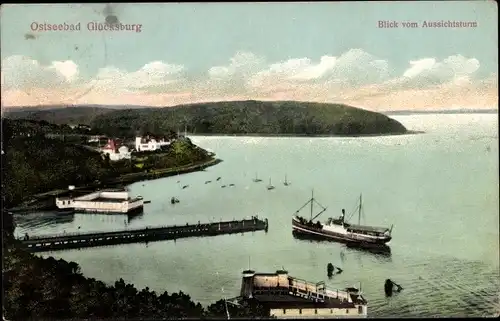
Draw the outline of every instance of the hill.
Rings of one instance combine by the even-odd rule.
[[[183,130],[185,125],[188,132],[199,134],[217,134],[240,135],[250,134],[267,135],[360,135],[399,134],[407,132],[406,128],[397,121],[382,114],[345,105],[287,101],[278,101],[274,102],[249,100],[245,101],[217,102],[183,105],[165,108],[153,108],[116,111],[97,116],[91,123],[92,128],[109,135],[126,136],[133,135],[137,131],[142,132],[163,133],[169,130]]]
[[[74,107],[54,107],[49,109],[37,107],[28,108],[30,107],[9,108],[5,109],[2,116],[11,119],[25,119],[37,121],[44,121],[56,124],[82,124],[89,125],[93,119],[100,115],[115,111],[117,109],[103,107],[91,106],[76,106]]]
[[[162,134],[172,130],[183,130],[185,125],[189,132],[198,134],[265,135],[360,135],[395,134],[406,133],[406,128],[398,122],[382,114],[345,105],[306,102],[284,101],[231,101],[191,104],[160,108],[135,108],[138,106],[126,106],[130,109],[115,109],[107,107],[89,106],[80,106],[43,110],[23,110],[6,112],[5,117],[13,119],[23,119],[42,120],[59,124],[68,123],[76,123],[90,125],[96,130],[109,135],[120,136],[132,136],[139,132],[148,132]]]
[[[2,119],[4,162],[2,166],[2,194],[4,206],[16,205],[31,195],[48,191],[53,189],[66,188],[69,184],[82,185],[111,177],[118,176],[100,154],[83,147],[65,143],[61,140],[44,138],[44,134],[54,126],[49,124],[38,124],[32,121],[27,121]]]

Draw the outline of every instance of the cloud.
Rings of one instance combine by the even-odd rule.
[[[47,66],[43,66],[37,61],[24,56],[16,55],[5,58],[2,62],[2,85],[10,89],[26,89],[39,88],[66,87],[77,81],[79,72],[78,67],[73,61],[55,61]]]
[[[306,57],[293,58],[276,62],[267,62],[265,58],[249,52],[238,52],[223,65],[215,66],[194,77],[185,66],[159,61],[153,61],[134,71],[123,70],[112,66],[103,66],[92,79],[83,80],[80,76],[78,65],[71,61],[53,61],[48,66],[24,56],[12,56],[2,60],[2,93],[4,97],[3,105],[76,104],[137,104],[160,106],[206,101],[245,99],[280,100],[293,100],[347,103],[370,109],[398,109],[438,107],[447,108],[449,101],[454,101],[454,105],[476,103],[487,108],[497,107],[497,74],[485,79],[480,79],[475,75],[481,66],[477,59],[460,55],[450,56],[440,61],[435,58],[424,58],[408,62],[407,69],[397,75],[389,61],[358,49],[352,49],[338,56],[326,55],[313,59]]]
[[[455,55],[447,58],[440,62],[433,58],[426,58],[415,61],[410,61],[410,67],[403,73],[402,77],[392,80],[392,85],[401,88],[427,88],[448,83],[455,83],[460,84],[467,83],[474,75],[480,67],[479,61],[473,57],[469,59],[461,55]]]
[[[237,52],[234,57],[230,58],[230,63],[225,66],[216,66],[209,69],[208,73],[211,79],[228,79],[241,78],[245,79],[251,76],[264,63],[264,59],[255,55],[255,54],[248,52]]]
[[[126,90],[133,90],[146,91],[153,88],[158,89],[169,90],[178,82],[182,81],[183,77],[184,66],[164,63],[160,61],[155,61],[147,64],[138,70],[133,72],[128,72],[112,66],[99,69],[96,77],[90,81],[90,86],[101,89]]]
[[[372,83],[377,83],[388,78],[389,74],[389,65],[388,61],[376,57],[359,49],[352,49],[339,57],[331,73],[330,78],[346,82],[352,85],[366,85]]]
[[[229,61],[229,65],[215,66],[208,70],[208,79],[202,79],[198,81],[196,86],[200,93],[206,94],[213,93],[217,95],[226,94],[241,94],[248,93],[248,91],[252,89],[248,87],[249,80],[260,70],[265,67],[265,59],[250,52],[241,51],[236,53]]]
[[[378,83],[388,78],[389,71],[388,62],[377,58],[359,49],[352,49],[338,57],[323,55],[317,63],[308,58],[291,59],[270,65],[268,69],[258,72],[252,79],[252,86],[267,86],[271,83],[284,81],[290,84],[301,84],[308,83],[339,86],[359,86],[371,83]]]

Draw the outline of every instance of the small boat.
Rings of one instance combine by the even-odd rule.
[[[252,180],[255,182],[262,182],[262,180],[258,178],[257,174],[256,172],[255,178]]]
[[[271,181],[271,177],[269,180],[269,185],[267,186],[267,190],[273,190],[275,188],[272,184]]]
[[[205,184],[211,183],[211,181],[209,180],[204,182],[206,183]]]
[[[147,204],[151,203],[151,201],[149,200],[147,200],[142,203]]]
[[[177,198],[173,197],[171,199],[171,204],[175,204],[180,202]]]
[[[328,275],[332,275],[334,271],[334,267],[332,263],[328,263],[327,267],[327,271]]]
[[[226,186],[227,185],[222,185],[221,188],[225,188]]]
[[[283,184],[285,185],[283,186],[289,186],[291,183],[287,181],[287,175],[285,175],[285,180]]]
[[[236,185],[234,184],[229,184],[230,187],[234,187]]]
[[[340,274],[344,271],[340,268],[335,266],[331,263],[328,263],[327,268],[327,274],[330,278],[335,274]]]
[[[342,210],[342,215],[336,219],[330,218],[324,223],[318,221],[314,224],[314,220],[327,210],[327,208],[318,203],[314,197],[314,193],[312,193],[311,199],[298,210],[295,213],[292,220],[292,226],[293,232],[305,236],[324,239],[326,240],[345,243],[351,247],[370,247],[383,246],[390,242],[392,238],[391,234],[393,227],[389,228],[384,227],[364,226],[360,225],[360,219],[362,211],[362,197],[360,194],[358,209],[358,224],[349,224],[345,218],[345,209]],[[309,204],[311,207],[311,218],[307,219],[298,215],[299,211]],[[313,217],[313,210],[314,202],[323,209],[318,214]]]
[[[185,185],[181,188],[184,189],[185,189],[189,187],[189,185]]]
[[[222,178],[220,177],[219,177],[215,180],[218,181]]]
[[[387,297],[393,296],[392,295],[394,290],[397,292],[401,292],[403,289],[404,288],[390,279],[386,279],[384,286],[385,293]]]

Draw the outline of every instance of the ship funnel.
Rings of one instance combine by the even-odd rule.
[[[255,275],[255,271],[251,270],[246,270],[242,272],[244,278],[253,277]]]
[[[244,272],[243,270],[243,275],[240,293],[240,296],[247,299],[252,297],[253,295],[253,284],[254,282],[253,278],[255,274],[255,271],[251,270],[245,270]]]

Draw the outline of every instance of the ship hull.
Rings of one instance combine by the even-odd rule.
[[[295,220],[293,220],[292,223],[293,233],[306,237],[336,242],[343,243],[351,247],[374,247],[383,246],[389,243],[391,239],[390,235],[384,238],[370,239],[366,238],[362,239],[357,235],[337,233],[332,231],[328,231],[323,229],[309,226],[302,224]]]

